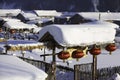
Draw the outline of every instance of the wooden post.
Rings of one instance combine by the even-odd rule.
[[[50,69],[48,73],[48,77],[47,80],[56,80],[56,61],[55,48],[55,42],[51,42],[53,43],[52,48],[52,61]]]
[[[8,52],[8,41],[7,43],[8,37],[8,32],[7,31],[8,29],[6,27],[5,36],[6,42],[5,43],[6,47],[5,52],[6,55]]]
[[[54,77],[53,80],[56,80],[56,61],[55,48],[55,44],[53,42],[53,53],[52,51],[53,56],[52,59],[53,57],[52,65],[53,77]]]
[[[78,65],[74,65],[74,80],[80,80],[80,76],[82,75],[79,75],[79,66]]]
[[[97,68],[97,56],[95,55],[93,55],[93,58],[92,69],[93,67],[92,72],[92,80],[96,80],[97,78],[97,72],[96,74]]]
[[[99,20],[101,20],[101,13],[99,13]]]
[[[8,47],[7,42],[6,40],[5,46],[6,44],[5,54],[9,53],[8,52],[8,48],[6,47]]]
[[[46,56],[44,56],[43,55],[43,60],[46,61]],[[45,55],[45,46],[44,48],[44,55]]]

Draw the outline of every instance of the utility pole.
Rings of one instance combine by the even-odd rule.
[[[96,74],[97,68],[97,56],[95,55],[93,55],[93,59],[92,68],[93,68],[92,71],[93,69],[92,74],[92,80],[96,80],[97,78],[97,72]]]

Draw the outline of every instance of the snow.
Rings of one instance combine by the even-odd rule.
[[[73,46],[90,45],[95,43],[97,44],[101,44],[105,43],[114,42],[114,38],[116,42],[119,42],[116,44],[120,45],[119,43],[120,41],[120,37],[115,37],[116,31],[115,29],[119,27],[118,25],[111,23],[99,21],[95,21],[97,22],[91,22],[82,24],[70,25],[51,25],[41,28],[36,28],[35,31],[38,32],[39,30],[39,39],[43,37],[46,32],[49,32],[60,45],[65,46]],[[9,55],[0,55],[0,80],[8,80],[45,80],[45,79],[47,76],[47,74],[33,66],[25,62],[24,62],[16,57],[15,56],[22,56],[21,51],[8,51],[8,53]],[[120,46],[116,46],[119,48],[117,50],[112,53],[112,55],[110,55],[108,54],[110,53],[103,49],[101,54],[97,56],[97,68],[105,68],[109,67],[120,66],[119,60],[120,54],[119,55],[120,50]],[[88,55],[86,55],[77,62],[75,59],[69,58],[64,64],[61,59],[56,58],[57,60],[56,64],[59,65],[67,66],[68,67],[73,68],[75,64],[79,64],[92,63],[92,54],[91,56],[88,52]],[[117,13],[95,13],[93,14],[90,12],[85,14],[84,13],[80,14],[84,17],[88,18],[92,18],[99,19],[100,16],[101,20],[120,20]],[[43,58],[39,56],[44,53],[44,50],[36,49],[32,50],[24,51],[22,52],[26,54],[25,55],[24,57],[33,59],[38,60],[43,60]],[[12,46],[28,46],[43,45],[33,41],[20,40],[18,41],[13,40],[8,40],[10,41],[6,42]],[[27,28],[30,26],[25,25],[22,27],[23,24],[18,20],[19,21],[15,20],[8,18],[10,19],[3,19],[7,21],[4,25],[11,28],[21,29],[22,28]],[[60,79],[58,80],[64,80],[60,78],[64,76],[67,80],[70,80],[72,79],[70,78],[73,77],[73,73],[66,72],[66,74],[64,71],[60,71],[57,75],[59,75],[56,77]],[[54,16],[61,15],[54,11],[40,11],[40,13],[38,9],[38,12],[39,16]],[[120,80],[120,77],[118,73],[114,75],[113,75],[112,79],[116,80]],[[47,56],[45,61],[51,63],[52,59],[52,56]],[[46,49],[46,53],[44,54],[50,54],[53,52],[50,50]],[[25,16],[29,17],[35,15],[29,14],[25,14]],[[0,45],[1,48],[5,42],[1,42]],[[57,53],[61,51],[60,49],[57,49],[56,52]],[[68,78],[68,76],[71,76],[69,79]],[[2,52],[2,50],[4,49],[0,48]],[[11,54],[12,56],[8,56]],[[45,20],[41,21],[44,22]],[[69,65],[66,64],[69,63]]]
[[[51,21],[52,19],[53,18],[50,19],[46,18],[43,18],[39,19],[33,20],[26,22],[29,24],[34,24],[38,23],[39,24]]]
[[[116,36],[115,41],[115,42],[120,43],[120,37]]]
[[[99,15],[101,15],[97,12],[80,12],[79,14],[85,18],[89,18],[99,20]]]
[[[120,13],[110,12],[80,12],[79,14],[86,18],[88,18],[100,20],[120,20],[120,16],[119,18]]]
[[[97,56],[98,60],[97,61],[97,67],[98,69],[105,68],[109,67],[120,66],[120,63],[116,61],[119,61],[120,53],[119,55],[120,49],[120,47],[118,47],[118,49],[116,51],[112,52],[112,55],[109,55],[109,52],[103,49],[101,54]],[[92,63],[92,55],[88,53],[88,55],[86,55],[83,57],[78,61],[75,61],[77,60],[70,57],[68,60],[65,61],[69,63],[69,65],[66,64],[68,63],[63,63],[63,61],[59,59],[58,58],[56,55],[56,64],[59,65],[66,66],[72,68],[74,68],[74,65],[77,64],[81,64]],[[40,57],[40,55],[44,54],[44,49],[40,50],[41,49],[35,49],[30,52],[28,51],[25,51],[25,57],[28,58],[32,57],[32,59],[39,60],[41,60],[39,61],[43,60],[43,57]],[[21,51],[8,51],[8,55],[9,54],[13,55],[16,54],[16,56],[21,56]],[[46,56],[46,62],[47,62],[51,63],[52,61],[52,56]],[[52,54],[52,51],[47,49],[45,50],[45,54]],[[60,49],[56,49],[56,53],[60,52],[62,50]]]
[[[24,47],[29,48],[31,47],[31,49],[34,45],[37,49],[38,45],[40,49],[41,48],[43,47],[43,43],[38,42],[34,41],[26,40],[7,40],[7,42],[2,42],[0,44],[4,51],[4,47],[6,44],[7,43],[7,45],[12,46],[10,47],[15,49],[13,50],[17,49],[15,50],[19,50],[20,47],[22,47],[26,48]],[[20,50],[21,50],[21,49],[20,48]]]
[[[35,67],[30,64],[29,64],[14,56],[4,55],[0,55],[0,80],[9,80],[7,79],[12,80],[45,80],[45,79],[47,76],[47,74],[43,71]]]
[[[25,17],[33,18],[37,18],[37,15],[31,12],[23,12],[22,10],[21,14]]]
[[[40,31],[38,37],[39,35],[39,41],[45,34],[45,33],[49,32],[53,37],[54,39],[59,45],[64,46],[79,46],[81,45],[86,46],[84,45],[99,44],[110,43],[114,41],[116,32],[115,28],[118,28],[119,26],[115,24],[107,22],[97,21],[93,22],[91,22],[82,24],[74,25],[50,25],[42,28]]]
[[[115,61],[119,61],[119,55],[120,57],[119,51],[120,53],[120,48],[119,44],[117,44],[117,48],[118,48],[116,51],[112,52],[112,55],[109,55],[109,52],[103,49],[101,54],[97,56],[98,58],[98,68],[105,68],[109,67],[120,66],[120,63]],[[88,55],[87,55],[82,58],[77,62],[76,59],[69,58],[67,61],[69,64],[69,66],[65,63],[61,62],[63,61],[61,60],[57,58],[56,57],[57,61],[57,65],[61,65],[70,67],[71,68],[73,68],[75,64],[79,64],[92,63],[92,54],[91,56],[88,52]],[[44,54],[44,49],[40,50],[42,49],[34,49],[30,51],[24,51],[25,55],[24,57],[33,59],[37,60],[41,60],[39,61],[43,60],[43,57],[40,57],[40,55]],[[32,44],[35,45],[33,44],[37,45],[36,42],[20,40],[21,41],[16,41],[12,40],[14,41],[9,41],[8,44],[12,44],[13,46],[17,45],[16,46],[18,45],[19,47],[19,44],[25,47],[25,45],[26,47],[28,42],[28,46],[32,46]],[[8,51],[8,54],[18,56],[22,56],[21,51]],[[47,56],[46,59],[47,62],[51,63],[52,59],[52,56]],[[52,50],[48,50],[46,47],[45,52],[45,54],[52,54]],[[57,49],[56,47],[56,53],[60,52],[61,50],[62,49]],[[4,43],[1,43],[0,45],[2,46]],[[69,50],[67,51],[72,51],[70,50]],[[119,40],[120,42],[120,39]]]
[[[7,44],[12,45],[25,45],[23,46],[28,45],[32,45],[30,46],[35,45],[39,45],[37,44],[42,45],[44,44],[36,41],[28,40],[7,40]],[[3,42],[1,42],[0,44],[4,43],[3,44],[5,43]]]
[[[0,20],[9,21],[20,22],[20,20],[15,18],[10,18],[6,17],[8,18],[3,17],[5,18],[0,17],[2,19]]]
[[[110,78],[107,80],[120,80],[120,75],[117,73],[115,74]]]
[[[101,54],[97,56],[97,67],[98,69],[111,67],[120,66],[120,63],[117,61],[119,61],[120,53],[119,55],[120,50],[119,46],[118,49],[116,51],[112,52],[112,55],[109,55],[109,52],[103,49],[102,48]],[[71,67],[69,68],[74,68],[74,65],[79,64],[81,64],[92,63],[93,57],[89,52],[88,55],[83,56],[85,57],[80,58],[79,62],[78,60],[77,62],[76,59],[74,59],[70,58],[66,61],[69,62],[69,66],[65,63],[62,63],[62,60],[61,60],[57,58],[57,62],[58,60],[57,64],[60,65],[66,66]],[[48,56],[47,58],[49,58]]]
[[[119,55],[120,50],[119,46],[118,49],[116,51],[112,52],[112,55],[109,55],[109,52],[105,50],[104,49],[100,55],[98,55],[98,61],[97,59],[98,64],[98,68],[105,68],[109,67],[120,66],[120,63],[116,61],[120,60],[119,59],[120,53]]]
[[[34,20],[39,18],[35,13],[29,12],[23,12],[23,10],[20,14],[24,16],[25,19],[26,17],[26,20]]]
[[[22,22],[18,22],[18,21],[15,22],[11,20],[6,22],[2,25],[4,26],[11,29],[27,29],[25,28],[30,29],[32,29],[38,26],[35,25],[33,24],[26,24]]]
[[[34,11],[39,17],[42,16],[40,17],[45,17],[49,16],[47,17],[54,16],[52,17],[56,16],[60,16],[62,14],[60,13],[59,13],[55,10],[34,10]]]
[[[119,18],[120,13],[113,13],[110,12],[106,13],[101,13],[101,15],[100,19],[103,20],[120,20],[120,16]]]
[[[43,28],[41,27],[37,27],[33,29],[33,33],[37,33]]]
[[[102,68],[109,67],[120,66],[119,59],[120,53],[119,55],[120,50],[118,46],[118,49],[110,55],[107,53],[110,53],[104,50],[103,49],[102,54],[98,55],[98,68]],[[89,54],[79,60],[78,63],[75,59],[71,59],[71,58],[66,61],[69,62],[69,66],[65,63],[61,62],[63,61],[57,58],[57,65],[61,65],[73,68],[75,64],[82,64],[91,63],[92,61],[92,55]],[[39,60],[43,60],[44,59],[39,56],[40,55],[44,53],[43,51],[45,50],[36,49],[34,50],[30,51],[32,52],[25,51],[25,57],[27,58]],[[57,80],[62,80],[61,77],[64,77],[66,80],[73,80],[73,78],[72,79],[70,78],[73,77],[73,72],[72,74],[72,72],[68,72],[60,71],[61,72],[57,72],[56,77],[57,75]],[[28,75],[23,72],[20,73],[16,72],[17,73],[22,75],[20,76],[19,78],[17,74],[13,76],[18,78],[20,79],[15,79],[16,80],[27,80],[29,77],[26,76]],[[19,56],[17,55],[21,56],[20,53],[22,52],[18,51],[8,51],[9,54],[13,54],[15,56]],[[50,56],[46,57],[46,61],[49,62],[53,61],[52,60],[52,58],[53,57]],[[12,62],[12,63],[17,64],[19,64],[19,62],[15,60],[11,60]],[[46,54],[51,53],[53,52],[51,50],[47,50],[46,48]],[[57,48],[56,53],[62,50],[58,50]],[[25,75],[25,78],[23,79],[22,78],[23,75]],[[6,78],[6,75],[5,77],[1,75],[2,77]],[[11,42],[11,43],[15,43],[13,42],[15,41]],[[0,60],[2,59],[0,56]],[[13,62],[16,61],[18,63]],[[7,59],[9,58],[7,57],[6,57]],[[1,66],[0,69],[1,71]],[[10,78],[9,75],[8,77]],[[70,77],[67,76],[72,76]],[[14,79],[10,79],[13,80],[14,80]],[[38,79],[41,80],[43,79]],[[28,41],[27,43],[29,43]],[[5,59],[4,61],[6,61]],[[34,78],[33,80],[35,80]],[[22,41],[21,42],[22,44]],[[40,74],[41,76],[41,73]]]
[[[16,16],[22,11],[20,9],[0,9],[0,16]]]

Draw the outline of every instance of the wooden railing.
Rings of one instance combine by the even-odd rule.
[[[66,66],[56,65],[56,73],[57,75],[56,75],[56,80],[59,80],[60,78],[59,77],[62,77],[63,80],[66,80],[66,79],[68,80],[70,79],[73,80],[74,79],[74,69],[67,67]],[[51,74],[52,74],[52,64],[51,63],[48,63],[43,61],[39,61],[39,60],[28,59],[28,58],[18,57],[22,59],[25,61],[37,67],[37,68],[44,70],[46,73],[50,74],[48,75],[48,78],[50,77],[51,78],[52,76]],[[67,73],[67,75],[61,75],[61,72],[63,73]],[[51,80],[51,79],[47,79],[47,80]],[[62,71],[60,72],[60,71]]]
[[[89,63],[85,64],[80,64],[74,65],[74,80],[92,80],[92,63]]]
[[[97,70],[97,74],[98,80],[107,80],[117,73],[120,74],[120,66],[114,66],[116,67],[111,67],[99,69]]]
[[[70,80],[92,80],[92,63],[88,63],[86,64],[80,64],[74,65],[74,69],[64,66],[58,65],[56,65],[57,69],[57,71],[63,71],[71,74],[66,76],[68,77],[72,77],[73,79]],[[99,69],[97,71],[97,80],[106,80],[113,76],[115,73],[119,73],[120,75],[120,66],[115,66],[117,67],[111,67]],[[49,63],[42,61],[35,60],[21,57],[18,57],[29,63],[43,70],[47,73],[50,71],[52,65],[53,64]],[[59,76],[58,74],[57,76]],[[64,76],[63,77],[64,79]]]

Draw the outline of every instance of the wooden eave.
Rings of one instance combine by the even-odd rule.
[[[53,42],[51,43],[55,44],[56,47],[63,47],[57,43],[52,35],[48,32],[46,32],[41,38],[40,40],[39,38],[39,42],[45,42],[43,43],[48,42]]]

